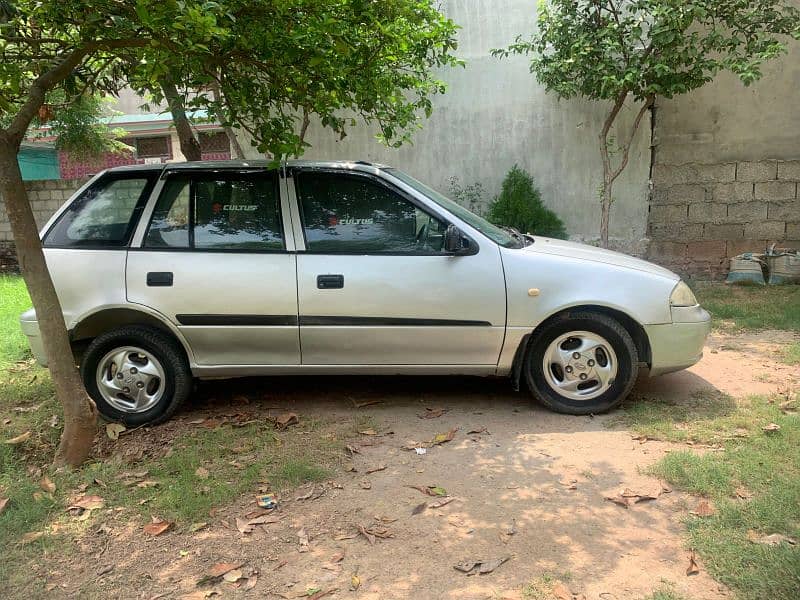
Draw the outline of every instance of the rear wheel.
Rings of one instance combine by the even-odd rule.
[[[158,423],[168,420],[190,393],[192,380],[190,371],[182,349],[169,335],[149,327],[131,326],[110,331],[94,339],[83,356],[81,371],[86,389],[97,405],[99,411],[105,418],[132,426]]]
[[[607,411],[621,403],[630,392],[638,375],[638,357],[635,344],[629,333],[619,322],[604,314],[578,311],[547,322],[532,341],[526,356],[524,371],[529,388],[536,399],[549,408],[558,412],[577,415],[594,414]]]

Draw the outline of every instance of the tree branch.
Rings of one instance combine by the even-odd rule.
[[[623,155],[621,163],[618,167],[611,175],[610,181],[613,182],[622,172],[626,167],[628,163],[630,149],[643,117],[647,110],[654,104],[655,96],[651,94],[646,100],[640,109],[636,117],[626,144],[623,147]]]

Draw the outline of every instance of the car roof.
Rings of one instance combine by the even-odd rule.
[[[267,168],[273,166],[274,162],[263,159],[256,160],[198,161],[155,164],[131,165],[110,168],[106,172],[110,173],[127,172],[147,172],[167,170],[172,171],[212,170],[258,168]],[[323,168],[350,170],[357,170],[364,167],[375,169],[390,168],[386,165],[359,160],[354,161],[342,160],[289,160],[284,163],[287,167]]]

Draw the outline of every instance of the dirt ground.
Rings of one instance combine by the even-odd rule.
[[[281,378],[206,385],[235,387],[237,393],[270,391],[270,409],[277,404],[304,417],[323,416],[352,420],[355,412],[371,415],[377,435],[361,435],[353,442],[352,471],[338,472],[333,480],[296,490],[281,497],[277,522],[255,525],[253,533],[239,533],[234,520],[256,511],[253,494],[209,518],[209,527],[195,533],[172,532],[143,540],[139,525],[109,518],[82,540],[68,562],[49,566],[47,572],[53,596],[73,596],[86,580],[115,598],[200,598],[216,592],[222,597],[264,598],[459,599],[520,598],[525,585],[546,573],[565,581],[575,598],[607,600],[641,599],[668,579],[679,593],[696,600],[725,598],[730,595],[700,567],[699,575],[686,576],[690,553],[684,546],[682,519],[698,500],[669,489],[641,471],[677,446],[653,441],[642,441],[614,424],[615,414],[592,417],[559,416],[530,403],[525,393],[513,393],[507,381],[458,378]],[[775,363],[780,346],[798,338],[785,332],[712,336],[702,362],[685,372],[639,381],[633,395],[643,401],[658,397],[677,401],[703,389],[735,395],[773,392],[799,383],[800,368]],[[258,572],[248,583],[221,581],[198,587],[197,582],[216,562],[240,565],[243,576]],[[468,575],[454,568],[458,563],[509,559],[487,574]],[[626,489],[658,498],[626,508],[605,499]],[[456,428],[453,439],[419,454],[412,447]],[[411,487],[441,486],[452,501],[437,508],[430,506],[441,500]],[[184,411],[177,419],[186,423],[214,409],[200,406]],[[445,409],[439,417],[422,419],[426,409]],[[369,540],[358,527],[386,536]],[[353,404],[370,400],[380,403],[356,409]]]

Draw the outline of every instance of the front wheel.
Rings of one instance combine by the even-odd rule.
[[[554,319],[543,326],[532,341],[526,356],[524,370],[529,389],[537,400],[554,411],[568,414],[581,415],[602,413],[620,404],[631,391],[638,373],[638,354],[631,335],[619,322],[604,314],[585,312],[578,312]]]
[[[81,366],[82,377],[87,391],[95,402],[101,415],[110,420],[121,422],[128,426],[137,426],[162,422],[170,418],[191,391],[191,373],[181,348],[170,336],[158,330],[146,327],[132,326],[112,330],[94,339],[84,354]]]

